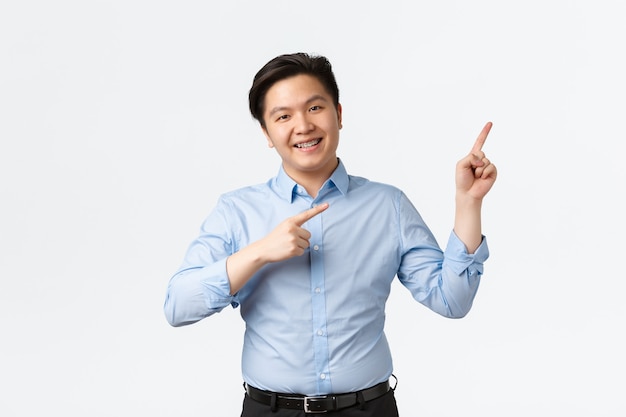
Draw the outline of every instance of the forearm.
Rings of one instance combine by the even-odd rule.
[[[456,201],[454,231],[459,238],[464,244],[469,254],[474,253],[482,241],[481,215],[482,199],[475,199],[468,196],[457,194]]]
[[[261,246],[257,241],[228,257],[226,261],[226,268],[228,277],[230,284],[230,294],[233,295],[238,292],[253,275],[262,267],[267,263],[262,255]]]

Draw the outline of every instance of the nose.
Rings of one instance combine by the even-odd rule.
[[[303,114],[299,114],[296,118],[295,123],[295,132],[298,133],[306,133],[310,132],[316,128],[306,113]]]

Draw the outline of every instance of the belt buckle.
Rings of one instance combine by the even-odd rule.
[[[327,410],[311,410],[309,407],[309,400],[323,399],[327,399],[329,397],[326,395],[322,396],[305,396],[303,400],[303,402],[304,412],[308,414],[315,414],[326,413],[329,411]]]

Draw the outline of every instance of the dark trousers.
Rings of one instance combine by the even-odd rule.
[[[398,417],[398,411],[393,390],[389,390],[385,395],[365,403],[363,410],[357,405],[340,410],[329,412],[323,414],[332,417]],[[317,414],[308,414],[303,411],[290,409],[280,408],[273,412],[269,405],[262,404],[252,399],[246,393],[243,403],[243,409],[241,417],[310,417]]]

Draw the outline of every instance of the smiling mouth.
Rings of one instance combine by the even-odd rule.
[[[314,146],[321,142],[321,138],[317,138],[319,139],[315,139],[308,142],[301,143],[294,145],[295,147],[303,149],[304,148],[309,148]]]

